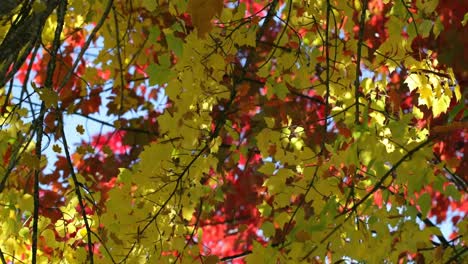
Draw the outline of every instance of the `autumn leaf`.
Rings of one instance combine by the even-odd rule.
[[[144,7],[148,10],[151,11],[151,12],[156,10],[158,5],[157,1],[149,0],[143,0],[142,5]]]
[[[361,263],[447,261],[461,262],[466,239],[467,186],[465,148],[467,126],[465,102],[467,47],[466,7],[462,1],[417,0],[411,1],[378,0],[360,1],[199,0],[83,1],[24,1],[4,0],[0,6],[0,128],[0,227],[0,257],[4,263],[172,263],[176,262],[295,263],[336,263],[353,261]],[[442,237],[441,225],[450,234]]]
[[[61,147],[59,146],[60,145],[54,144],[52,148],[54,152],[59,153],[63,152],[62,151]]]
[[[80,124],[76,126],[76,131],[81,135],[83,135],[85,131],[84,127],[82,127],[84,126]]]
[[[216,264],[220,261],[219,260],[218,256],[212,255],[208,256],[204,258],[204,263],[211,264]]]
[[[34,83],[32,83],[32,86],[34,89],[38,94],[41,100],[43,101],[47,108],[53,107],[57,107],[59,98],[57,93],[51,89],[49,88],[40,88],[36,87]]]
[[[211,20],[215,15],[221,15],[222,10],[224,5],[224,1],[220,0],[189,0],[187,9],[192,18],[192,22],[195,27],[198,31],[198,36],[201,38],[205,37],[206,34],[210,32],[212,27]]]

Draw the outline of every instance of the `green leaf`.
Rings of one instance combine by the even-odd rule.
[[[444,26],[441,20],[440,19],[436,19],[434,22],[433,32],[435,37],[435,38],[439,38],[438,37],[443,30],[444,30]]]
[[[271,212],[272,212],[272,208],[268,203],[264,202],[261,205],[257,206],[257,207],[259,211],[262,215],[262,216],[266,217],[270,216]]]
[[[280,83],[276,83],[272,84],[273,94],[274,94],[280,99],[285,99],[286,97],[289,92],[285,83],[281,82]]]
[[[258,171],[266,175],[272,175],[276,168],[275,164],[270,162],[266,162],[268,163],[263,164]]]
[[[154,27],[150,27],[149,32],[149,37],[148,35],[149,40],[153,42],[157,42],[158,39],[161,33],[160,29],[158,28],[160,27],[156,27],[152,26]]]
[[[149,76],[149,83],[151,86],[158,85],[163,85],[169,82],[169,81],[174,75],[174,73],[169,69],[167,67],[155,64],[150,64],[146,70]]]
[[[432,204],[432,200],[431,196],[427,193],[425,193],[421,195],[418,200],[418,206],[419,204],[421,211],[421,215],[422,213],[423,217],[427,216],[428,213],[431,208]]]
[[[181,57],[183,53],[183,41],[179,38],[176,37],[172,34],[166,34],[166,39],[168,46],[168,48],[174,52],[174,54],[178,56],[179,57]]]
[[[460,201],[461,198],[461,194],[456,187],[452,184],[449,184],[445,189],[445,193],[447,194],[453,199],[457,201]]]
[[[265,236],[266,237],[272,237],[275,233],[275,229],[274,224],[268,221],[263,223],[261,229],[262,229]]]
[[[436,8],[439,3],[439,1],[445,1],[443,0],[428,0],[423,2],[422,7],[423,12],[429,15],[433,13],[431,12],[434,12]],[[421,3],[420,1],[419,3]]]
[[[464,26],[466,26],[466,25],[468,21],[468,12],[466,13],[465,13],[463,21],[460,23]]]
[[[418,26],[418,28],[419,32],[423,38],[427,38],[429,35],[433,26],[434,22],[431,20],[424,19]]]
[[[171,66],[171,57],[169,53],[165,53],[167,54],[163,54],[159,56],[158,57],[159,65],[161,65],[163,67],[170,68]]]

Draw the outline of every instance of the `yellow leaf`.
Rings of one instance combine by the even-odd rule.
[[[151,11],[151,12],[156,10],[158,3],[157,5],[157,0],[143,0],[142,5],[144,8],[150,11]]]
[[[384,123],[386,119],[384,115],[382,113],[378,112],[372,112],[368,115],[370,116],[380,125],[384,125]]]
[[[266,123],[268,128],[273,128],[275,125],[275,118],[271,117],[266,117],[264,118],[265,122]]]
[[[362,81],[361,85],[363,88],[363,90],[366,95],[370,93],[370,92],[374,90],[373,89],[375,85],[373,85],[372,79],[368,78],[366,78]]]
[[[221,15],[222,10],[224,6],[223,0],[190,0],[187,9],[190,14],[192,18],[192,22],[195,28],[197,28],[199,37],[202,38],[211,31],[211,19],[216,15]]]
[[[87,232],[86,228],[83,228],[79,230],[78,233],[79,234],[81,238],[85,238],[87,234]]]
[[[29,167],[33,169],[38,169],[40,166],[40,162],[38,158],[36,156],[29,153],[24,153],[22,156],[22,162]]]
[[[415,118],[418,119],[422,119],[424,115],[424,114],[420,109],[415,106],[413,106],[413,110],[412,112]]]
[[[55,35],[55,30],[57,26],[57,17],[54,13],[53,15],[49,16],[45,22],[42,33],[42,39],[44,43],[51,43],[54,41]],[[62,30],[61,39],[63,36],[63,32]]]
[[[412,91],[417,88],[419,87],[420,88],[423,84],[419,74],[414,73],[414,74],[409,75],[404,82],[408,85],[409,90]]]
[[[52,89],[46,88],[38,88],[33,84],[32,86],[33,88],[38,94],[40,98],[45,104],[47,108],[50,108],[52,106],[57,107],[58,101],[58,94],[54,91]]]
[[[458,101],[460,100],[462,96],[460,90],[460,86],[457,84],[454,89],[456,98],[457,102]]]
[[[24,210],[32,212],[33,210],[33,199],[32,195],[28,194],[24,194],[18,201],[17,203],[17,207],[21,210]]]
[[[191,220],[193,216],[193,214],[195,211],[195,209],[190,207],[185,206],[185,207],[182,208],[182,215],[185,220]]]
[[[222,143],[222,139],[219,135],[216,139],[213,139],[210,145],[210,152],[213,153],[217,153],[219,149],[219,147]]]
[[[431,88],[427,85],[424,85],[418,89],[420,96],[419,101],[418,99],[419,105],[423,105],[431,106],[432,104],[433,92]]]
[[[434,117],[438,117],[440,114],[446,112],[448,108],[450,103],[450,99],[448,96],[444,95],[434,100],[434,103],[432,107],[432,110]]]

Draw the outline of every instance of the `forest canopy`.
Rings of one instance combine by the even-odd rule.
[[[467,86],[468,82],[468,4],[462,0],[138,0],[3,0],[0,6],[0,257],[1,264],[20,263],[448,263],[462,263],[468,252],[467,150],[468,132]]]

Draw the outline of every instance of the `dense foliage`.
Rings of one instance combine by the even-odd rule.
[[[348,261],[375,263],[461,263],[467,254],[468,214],[467,187],[468,175],[466,87],[468,83],[468,7],[466,1],[410,0],[238,0],[4,0],[0,5],[0,256],[2,263],[212,263],[337,263]]]

